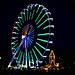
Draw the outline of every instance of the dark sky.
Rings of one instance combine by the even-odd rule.
[[[74,37],[75,33],[75,4],[74,0],[65,0],[61,1],[61,0],[59,1],[55,0],[57,1],[51,0],[35,0],[37,1],[33,0],[0,0],[0,56],[2,56],[2,59],[6,59],[2,62],[7,62],[5,61],[9,62],[11,58],[8,58],[9,56],[11,57],[11,35],[14,22],[17,20],[17,17],[21,10],[25,8],[26,8],[27,5],[34,3],[41,4],[48,8],[51,13],[52,13],[52,17],[54,18],[54,22],[53,22],[55,26],[54,31],[55,34],[54,39],[54,50],[58,58],[60,56],[66,64],[67,63],[73,64],[73,62],[75,59],[75,35]]]

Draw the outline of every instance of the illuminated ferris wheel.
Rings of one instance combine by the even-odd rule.
[[[51,13],[49,12],[47,8],[42,5],[38,4],[31,4],[26,7],[28,8],[24,8],[20,13],[18,16],[18,19],[19,20],[15,21],[14,26],[12,31],[11,42],[11,49],[13,57],[8,66],[8,68],[10,67],[14,59],[17,64],[17,67],[21,66],[22,67],[27,69],[28,68],[34,68],[35,66],[39,66],[39,64],[41,64],[46,57],[47,59],[47,52],[51,50],[49,49],[48,48],[48,44],[51,43],[52,45],[53,41],[50,40],[50,36],[52,35],[53,37],[54,33],[51,33],[51,28],[55,27],[53,26],[55,25],[51,25],[51,21],[53,21],[53,18],[49,18],[51,17]]]

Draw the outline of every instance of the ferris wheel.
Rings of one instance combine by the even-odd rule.
[[[28,8],[24,8],[20,13],[18,16],[18,20],[16,21],[15,21],[12,32],[11,41],[11,49],[13,57],[8,66],[8,68],[10,67],[14,59],[17,64],[17,66],[20,66],[24,68],[34,68],[35,66],[39,66],[39,64],[41,64],[46,57],[47,59],[47,53],[45,53],[51,50],[49,49],[48,48],[48,44],[51,43],[52,45],[53,41],[50,40],[50,36],[52,35],[53,37],[54,33],[51,33],[51,28],[54,28],[54,25],[51,25],[51,21],[53,21],[53,18],[49,18],[51,17],[51,13],[49,12],[47,8],[42,5],[38,4],[31,4],[26,7]]]

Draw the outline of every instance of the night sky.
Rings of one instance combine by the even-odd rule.
[[[5,66],[6,67],[10,61],[12,57],[11,50],[11,35],[14,22],[17,20],[17,17],[21,10],[25,8],[26,8],[26,6],[33,3],[38,4],[45,5],[43,6],[47,7],[52,14],[53,19],[54,17],[54,21],[53,23],[55,26],[54,31],[55,35],[54,38],[54,42],[53,47],[54,45],[54,50],[56,57],[57,60],[59,56],[60,57],[62,58],[62,62],[64,65],[68,65],[68,64],[74,67],[75,67],[73,64],[75,60],[75,4],[74,0],[67,0],[61,1],[61,0],[59,1],[55,0],[57,1],[51,0],[35,0],[37,1],[33,0],[34,1],[30,0],[0,0],[0,56],[2,57],[1,62],[1,64]]]

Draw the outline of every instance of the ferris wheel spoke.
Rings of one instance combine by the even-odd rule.
[[[42,41],[47,43],[48,41],[49,40],[45,40],[37,38],[37,40]]]
[[[30,56],[28,51],[28,55],[29,65],[30,68]]]
[[[33,6],[32,4],[31,7],[31,11],[33,7]]]
[[[33,39],[31,38],[30,39],[33,43]]]
[[[38,34],[38,36],[50,35],[50,33],[41,33],[43,34]]]
[[[23,53],[22,51],[19,59],[19,65],[21,63],[22,53]]]
[[[21,31],[17,28],[19,27],[14,27],[14,29],[16,29],[17,31]]]
[[[37,45],[45,50],[46,48],[41,45],[40,44],[36,42]]]
[[[18,19],[21,25],[22,25],[21,18],[22,20],[22,17],[18,17]]]
[[[18,27],[21,28],[19,24],[19,22],[15,22]]]
[[[26,63],[26,69],[27,67],[27,39],[26,37],[25,44],[25,51]]]
[[[33,38],[34,40],[34,37],[30,36],[29,37],[29,38]]]
[[[11,48],[17,47],[16,46],[20,43],[18,43],[16,44]]]
[[[34,40],[34,37],[30,36],[29,37],[29,38],[33,38]]]
[[[24,65],[24,60],[25,56],[23,52],[23,55],[22,66]]]
[[[22,21],[24,24],[23,13],[23,12],[21,12]]]
[[[34,30],[33,32],[28,33],[28,35],[33,35],[34,34]]]
[[[43,7],[36,19],[35,22],[39,19],[40,16],[43,11]]]
[[[49,19],[48,17],[46,20],[39,25],[38,25],[37,29],[38,28],[48,21]]]
[[[32,49],[33,53],[37,61],[39,61],[39,60],[33,48]]]
[[[32,62],[34,66],[34,61],[32,51],[30,49],[30,53],[32,61],[31,64]]]
[[[37,14],[39,10],[39,5],[38,8],[36,12]]]
[[[40,52],[36,46],[34,46],[34,47],[41,56],[43,56],[41,52]]]
[[[29,38],[30,45],[32,42]]]
[[[34,38],[29,38],[31,41],[32,43],[34,40]]]
[[[28,13],[29,9],[28,11],[29,7],[28,5],[27,10],[27,21],[28,19]]]
[[[29,35],[33,34],[34,33],[34,29],[31,29],[28,34]]]
[[[45,27],[42,28],[45,29],[50,27],[50,25],[49,25]]]
[[[31,43],[29,38],[28,36],[28,41],[31,46]]]
[[[24,8],[24,18],[26,22],[26,17],[25,10]]]
[[[31,27],[28,33],[29,35],[30,33],[33,29],[33,27]]]
[[[32,44],[32,40],[30,39],[29,40]]]
[[[35,10],[33,10],[31,21],[33,18]]]
[[[39,19],[39,21],[35,24],[38,25],[41,20],[45,17],[46,13]]]
[[[36,30],[33,29],[30,33],[34,32]]]
[[[19,37],[12,37],[12,39],[17,39]]]
[[[19,46],[12,52],[15,53],[16,52]]]
[[[18,55],[17,60],[18,62],[19,60],[19,58],[21,54],[21,49]]]
[[[30,11],[29,19],[31,19],[31,13]]]
[[[18,34],[20,33],[15,32],[11,32],[14,34]]]

